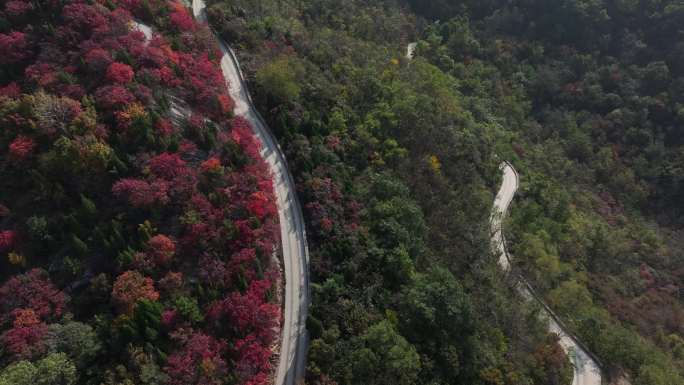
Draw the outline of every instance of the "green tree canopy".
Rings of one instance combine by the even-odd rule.
[[[420,370],[420,360],[415,348],[400,335],[389,321],[385,320],[371,326],[366,333],[359,337],[357,343],[361,346],[350,355],[352,374],[349,383],[356,384],[399,385],[408,385],[415,384]]]

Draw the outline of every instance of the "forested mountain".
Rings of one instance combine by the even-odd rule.
[[[137,384],[266,384],[271,373],[272,346],[277,340],[281,309],[276,297],[280,274],[272,256],[278,241],[278,225],[271,176],[259,153],[259,146],[245,120],[232,117],[233,104],[218,66],[217,48],[207,28],[199,28],[182,3],[162,1],[0,1],[0,275],[0,385]],[[134,19],[148,23],[156,33],[147,35]]]
[[[523,190],[516,206],[511,209],[513,236],[509,236],[519,266],[567,322],[603,361],[614,376],[624,369],[640,384],[681,384],[684,370],[684,312],[682,292],[684,260],[681,249],[682,147],[684,72],[682,33],[684,7],[680,2],[620,1],[533,1],[466,5],[443,15],[454,19],[427,27],[418,52],[459,78],[472,79],[478,73],[488,73],[489,83],[469,83],[462,90],[490,104],[489,112],[503,118],[502,123],[511,134],[509,142],[514,153],[507,155],[521,172]],[[432,17],[430,8],[415,4],[414,10]]]
[[[500,159],[511,160],[520,171],[522,187],[507,228],[516,266],[602,361],[612,381],[626,375],[635,384],[681,384],[684,367],[681,236],[681,155],[683,43],[684,7],[676,1],[502,1],[285,1],[209,0],[211,25],[238,49],[260,106],[289,152],[307,208],[306,213],[313,233],[312,270],[315,294],[310,325],[313,339],[309,356],[310,383],[384,383],[543,384],[569,380],[565,361],[544,352],[541,329],[530,320],[498,272],[489,254],[486,223]],[[418,41],[417,58],[410,62],[402,58],[407,42]],[[377,187],[378,178],[389,179],[402,199],[388,193],[388,181]]]
[[[300,188],[308,223],[313,301],[307,326],[311,335],[308,368],[309,383],[376,384],[454,383],[471,384],[504,383],[571,383],[572,369],[552,336],[548,336],[535,311],[507,285],[490,251],[488,218],[498,178],[497,148],[506,136],[497,123],[476,118],[468,98],[457,88],[460,80],[424,59],[410,62],[402,57],[407,42],[418,37],[420,20],[401,4],[369,1],[207,1],[210,25],[236,48],[258,106],[280,138]]]
[[[684,219],[684,3],[670,0],[206,0],[209,26],[236,50],[257,108],[276,134],[295,179],[306,222],[310,260],[311,295],[306,384],[356,384],[570,385],[574,368],[543,320],[538,307],[516,291],[517,274],[525,276],[567,325],[603,363],[607,384],[627,379],[632,385],[684,385],[684,241],[680,232]],[[221,53],[208,28],[195,23],[185,2],[158,0],[0,0],[0,385],[129,384],[271,384],[281,318],[282,278],[278,265],[279,227],[272,178],[247,121],[236,116],[219,64]],[[514,266],[510,275],[501,271],[491,250],[489,219],[503,159],[515,165],[522,179],[505,228]],[[417,42],[415,58],[404,57],[409,42]]]

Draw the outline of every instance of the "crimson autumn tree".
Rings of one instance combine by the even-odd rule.
[[[24,274],[13,276],[0,287],[0,322],[7,322],[13,317],[12,312],[17,309],[30,309],[38,317],[43,320],[55,320],[62,316],[67,304],[67,296],[52,284],[46,271],[41,269],[33,269]]]
[[[266,344],[271,342],[274,337],[272,330],[279,313],[279,309],[276,305],[266,302],[266,297],[267,291],[271,289],[272,283],[265,280],[253,280],[245,294],[233,293],[228,297],[223,300],[213,304],[209,312],[210,318],[216,323],[216,327],[222,329],[226,328],[233,333],[244,336],[252,333],[256,333],[256,337]],[[223,323],[226,316],[231,322],[227,324]]]
[[[132,206],[139,207],[148,207],[156,203],[163,205],[169,202],[168,191],[170,186],[164,181],[155,181],[151,183],[142,180],[132,179],[122,179],[114,184],[112,191],[115,196],[125,197]]]
[[[149,253],[154,257],[156,265],[164,265],[168,264],[175,253],[176,247],[174,241],[168,237],[164,235],[159,234],[150,239],[148,243]]]
[[[136,302],[143,299],[155,301],[159,298],[159,293],[155,290],[153,281],[150,277],[145,277],[136,271],[126,271],[117,278],[113,286],[112,293],[112,298],[116,305],[125,313],[131,313],[134,309]]]
[[[226,361],[222,358],[222,354],[225,349],[225,343],[218,341],[212,337],[201,333],[194,333],[187,335],[179,334],[176,338],[182,346],[180,350],[170,356],[167,361],[165,371],[169,376],[169,385],[219,385],[224,383],[225,378],[228,374]]]
[[[9,230],[4,231],[0,232],[0,252],[10,251],[15,245],[17,239],[17,235],[15,231]]]
[[[18,31],[14,31],[8,34],[0,34],[0,64],[4,64],[4,65],[17,63],[27,58],[31,55],[31,51],[29,45],[26,34]]]
[[[128,65],[121,63],[115,62],[110,64],[107,70],[106,76],[108,80],[114,83],[122,84],[126,84],[132,81],[134,76],[134,72],[132,68]]]
[[[174,3],[173,10],[169,16],[169,20],[172,26],[176,29],[181,32],[193,31],[198,27],[188,11],[181,3]]]
[[[23,136],[19,136],[9,145],[9,152],[10,158],[18,162],[23,160],[29,157],[36,145],[32,139],[28,137]]]
[[[12,324],[12,328],[3,333],[0,338],[6,351],[16,359],[30,359],[38,356],[45,352],[46,348],[43,339],[47,332],[47,325],[41,321],[35,312],[31,309],[15,309],[10,313],[14,318]]]

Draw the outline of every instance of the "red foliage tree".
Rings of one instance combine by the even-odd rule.
[[[170,355],[167,361],[167,365],[164,369],[169,376],[169,385],[218,385],[223,384],[228,373],[226,363],[222,357],[222,354],[225,348],[225,342],[218,341],[212,337],[199,333],[194,333],[188,336],[179,337],[183,346],[180,350]]]
[[[233,118],[231,130],[231,138],[244,149],[242,150],[253,159],[261,159],[260,154],[261,144],[254,136],[250,123],[245,119],[240,116]]]
[[[21,95],[21,87],[15,82],[13,82],[4,87],[0,87],[0,97],[17,98]]]
[[[0,64],[11,64],[19,62],[27,58],[31,55],[31,51],[29,48],[29,44],[26,33],[14,31],[7,34],[0,34]]]
[[[236,276],[240,274],[248,281],[251,281],[256,278],[255,263],[257,258],[256,255],[256,250],[253,248],[243,248],[231,256],[229,263],[229,275],[234,279],[238,278]]]
[[[250,195],[247,205],[248,210],[259,219],[262,219],[267,216],[275,216],[275,205],[273,204],[273,200],[266,192],[262,191],[256,191]]]
[[[326,233],[331,231],[333,227],[333,221],[330,219],[325,217],[320,220],[321,227],[324,232],[326,232]]]
[[[114,83],[121,84],[126,84],[131,82],[134,77],[134,73],[133,68],[128,65],[121,63],[115,62],[108,65],[106,76],[109,81]]]
[[[173,330],[176,324],[180,318],[177,310],[173,309],[168,309],[163,311],[160,322],[163,327],[167,330]]]
[[[15,231],[8,230],[0,232],[0,253],[6,252],[12,249],[15,244],[17,239],[17,235]]]
[[[39,355],[45,351],[45,346],[43,342],[43,338],[47,332],[47,325],[41,321],[34,311],[30,309],[15,309],[10,313],[14,318],[12,328],[7,331],[0,336],[0,340],[7,352],[11,354],[16,359],[30,359]]]
[[[5,12],[9,15],[14,17],[21,16],[29,12],[34,9],[33,4],[30,2],[18,0],[14,0],[10,1],[7,1],[5,5]]]
[[[198,150],[198,146],[194,143],[186,139],[184,139],[180,142],[179,147],[179,153],[181,154],[190,156],[196,154]]]
[[[84,58],[86,63],[90,69],[95,70],[103,70],[109,67],[113,60],[110,53],[106,50],[100,47],[97,47],[92,49],[86,53]]]
[[[208,311],[208,318],[220,328],[226,326],[231,329],[233,333],[243,336],[253,334],[263,346],[268,346],[274,339],[274,330],[278,324],[280,316],[280,309],[276,304],[266,303],[266,293],[272,287],[272,282],[265,280],[253,280],[245,294],[232,293],[226,298],[213,304]],[[225,322],[227,316],[229,322]]]
[[[165,265],[169,263],[174,255],[176,250],[176,246],[174,241],[168,237],[160,234],[155,236],[148,241],[148,246],[149,252],[154,258],[156,265]]]
[[[110,26],[110,24],[106,18],[97,7],[81,2],[74,2],[63,7],[62,15],[66,23],[66,25],[62,28],[62,32],[67,30],[80,33],[87,37],[93,30],[99,29],[100,33],[106,31]]]
[[[112,109],[118,107],[127,105],[135,101],[135,96],[125,88],[119,85],[115,85],[111,86],[105,86],[98,89],[95,93],[95,98],[100,105],[105,108]]]
[[[33,151],[35,147],[35,143],[31,138],[24,136],[19,136],[13,140],[9,147],[9,151],[10,159],[17,161],[22,161],[29,157]]]
[[[184,202],[192,196],[197,191],[198,175],[198,169],[196,168],[185,167],[178,170],[178,173],[174,179],[169,182],[171,190],[170,191],[172,196],[178,201]]]
[[[150,160],[149,165],[150,169],[155,176],[169,180],[174,179],[185,168],[186,164],[177,153],[163,153]]]
[[[254,334],[251,334],[246,337],[237,341],[234,346],[233,353],[235,360],[235,372],[241,384],[248,385],[264,385],[268,383],[268,372],[271,367],[270,360],[272,353],[270,347],[262,344]]]
[[[181,32],[192,31],[196,30],[196,24],[192,16],[188,12],[186,8],[180,3],[175,3],[172,5],[173,11],[169,14],[169,19],[172,27]]]
[[[67,298],[64,293],[55,288],[49,279],[47,272],[41,269],[33,269],[26,273],[15,276],[9,279],[0,289],[0,310],[2,311],[0,321],[6,322],[11,311],[18,308],[29,309],[33,310],[36,315],[44,320],[49,320],[60,317],[64,311]]]
[[[546,383],[551,383],[558,382],[556,375],[561,372],[569,363],[568,358],[559,343],[560,338],[555,334],[549,334],[544,342],[539,344],[532,353],[537,363],[543,370],[546,374]]]
[[[117,5],[123,7],[127,9],[135,10],[143,4],[144,0],[113,0],[112,2]]]
[[[218,122],[224,122],[228,116],[222,111],[217,95],[225,92],[225,83],[221,73],[218,69],[217,63],[209,59],[207,52],[201,55],[195,55],[183,54],[179,55],[179,65],[183,70],[183,78],[182,89],[184,92],[184,97],[198,106],[198,112],[208,115],[208,117]]]
[[[49,86],[53,84],[57,81],[57,73],[51,64],[43,63],[38,62],[28,66],[25,71],[25,75],[26,79],[35,82],[37,86],[45,87]]]
[[[167,182],[160,180],[149,183],[145,181],[136,179],[122,179],[114,184],[112,191],[115,196],[127,198],[130,204],[136,207],[142,208],[149,207],[157,203],[161,204],[165,204],[169,202],[168,192],[169,186]]]
[[[165,0],[112,0],[113,3],[121,7],[129,10],[135,14],[139,17],[147,15],[150,10],[154,13],[156,13],[160,10],[165,8],[167,1]]]
[[[265,385],[270,383],[269,379],[269,375],[265,372],[259,372],[247,379],[242,382],[242,385]]]
[[[200,259],[199,268],[199,277],[213,287],[222,289],[230,286],[231,280],[231,275],[226,265],[226,263],[217,258],[208,256],[205,256]]]
[[[129,314],[134,310],[137,301],[144,299],[155,301],[159,299],[159,293],[155,290],[153,281],[150,277],[145,277],[136,271],[126,271],[117,278],[113,286],[112,293],[112,299],[122,312]]]
[[[222,111],[225,115],[233,111],[234,107],[234,102],[228,95],[224,94],[220,94],[217,98],[219,104],[221,108],[221,113]]]

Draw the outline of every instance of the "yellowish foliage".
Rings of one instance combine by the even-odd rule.
[[[429,159],[430,166],[432,170],[436,173],[440,173],[441,169],[441,163],[439,159],[436,155],[431,155]]]
[[[23,265],[25,262],[25,258],[21,255],[15,252],[10,252],[8,255],[8,259],[10,264],[15,265]]]

